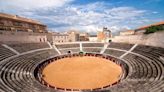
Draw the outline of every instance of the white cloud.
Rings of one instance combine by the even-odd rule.
[[[83,6],[76,6],[66,7],[65,9],[61,10],[59,10],[63,12],[63,14],[56,16],[54,14],[54,22],[56,23],[60,23],[69,24],[70,26],[71,27],[66,27],[66,29],[63,26],[61,29],[61,27],[58,29],[59,28],[55,28],[59,30],[65,30],[70,28],[74,28],[73,27],[79,30],[82,30],[88,32],[97,32],[97,29],[101,28],[105,26],[111,28],[112,31],[115,32],[122,30],[129,29],[129,27],[124,25],[127,25],[123,23],[125,23],[125,21],[128,22],[128,21],[133,22],[133,20],[139,19],[136,17],[139,17],[143,15],[146,11],[144,10],[138,10],[134,8],[130,7],[119,7],[108,9],[104,9],[104,10],[100,12],[95,9],[97,5],[97,3],[96,2],[94,6],[94,4],[90,5],[92,6],[91,8],[89,5]],[[100,6],[103,10],[103,6],[105,8],[107,8],[100,4],[99,8]],[[89,6],[90,7],[85,7],[88,6]]]
[[[111,30],[114,32],[122,31],[127,30],[129,30],[131,28],[127,26],[111,26],[110,29]]]
[[[116,19],[127,19],[128,18],[140,16],[146,12],[145,10],[138,10],[132,7],[118,7],[110,9],[109,9],[105,11],[107,14],[111,16],[111,18]]]
[[[6,0],[5,3],[0,0],[0,5],[3,7],[9,8],[10,7],[5,5],[9,5],[15,7],[13,8],[21,7],[24,9],[19,12],[17,11],[18,14],[32,18],[40,20],[44,23],[46,23],[50,29],[52,29],[56,31],[65,31],[71,29],[75,29],[83,31],[90,32],[94,33],[103,28],[104,26],[109,28],[110,29],[114,32],[118,32],[118,31],[131,28],[129,25],[135,24],[139,21],[146,19],[140,18],[148,11],[143,10],[139,10],[135,8],[131,7],[116,7],[112,8],[108,6],[111,4],[106,5],[106,3],[100,2],[92,3],[85,5],[75,5],[69,4],[69,3],[74,0]]]
[[[159,12],[154,11],[151,13],[156,14]]]
[[[51,7],[55,8],[56,7],[60,7],[67,3],[68,3],[73,0],[7,0],[3,1],[5,0],[0,0],[0,4],[2,8],[7,9],[13,9],[11,8],[18,9],[24,9],[31,10],[36,9],[47,8]]]

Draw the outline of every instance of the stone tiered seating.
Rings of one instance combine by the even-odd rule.
[[[63,54],[68,54],[69,50],[70,52],[71,53],[79,53],[80,52],[80,48],[67,48],[69,49],[64,49],[58,50]]]
[[[93,53],[100,53],[103,47],[104,47],[104,43],[82,43],[83,50],[84,52]]]
[[[133,51],[134,52],[144,56],[152,60],[152,62],[156,64],[158,67],[157,68],[164,70],[164,66],[163,68],[164,64],[164,48],[156,47],[146,46],[140,45],[136,47]],[[158,75],[158,79],[159,78],[163,79],[164,77],[164,72],[162,75]],[[161,73],[161,71],[158,71],[158,73]]]
[[[68,48],[79,48],[80,46],[81,45],[77,43],[73,43],[71,44],[58,44],[54,45],[59,49]]]
[[[133,52],[138,53],[145,56],[149,58],[152,57],[155,59],[156,59],[164,65],[164,61],[160,59],[163,58],[164,58],[164,48],[157,47],[153,47],[149,46],[140,45],[136,47],[133,51]]]
[[[161,75],[162,70],[159,68],[158,68],[159,66],[153,62],[150,61],[138,56],[131,54],[126,55],[123,59],[124,59],[129,62],[132,68],[132,70],[133,71],[129,72],[128,78],[133,79],[154,79],[158,78],[158,75]],[[159,73],[157,72],[160,71]]]
[[[119,57],[125,53],[126,52],[116,50],[108,49],[106,49],[104,53],[104,54],[108,54],[116,57]]]
[[[82,46],[85,47],[103,47],[104,45],[104,43],[82,43]]]
[[[128,66],[127,71],[125,68],[126,74],[122,76],[126,79],[122,79],[118,84],[106,88],[94,90],[93,92],[147,92],[164,92],[164,48],[154,47],[148,46],[138,45],[133,51],[126,55],[121,59],[125,60],[120,62],[123,63],[127,63]],[[51,57],[53,57],[59,53],[53,49],[43,50],[32,52],[30,53],[17,56],[3,62],[1,62],[1,61],[14,55],[15,55],[13,52],[6,48],[0,45],[0,92],[58,92],[58,90],[47,87],[43,85],[36,79],[35,70],[38,65]],[[105,50],[104,54],[107,55],[115,56],[115,58],[118,58],[125,53],[124,50],[128,50],[133,46],[132,44],[114,43],[110,43],[110,44],[106,50]],[[26,51],[38,49],[43,48],[49,48],[48,44],[46,43],[35,44],[31,43],[22,45],[22,43],[16,44],[14,46],[13,42],[12,44],[6,44],[8,45],[16,50],[21,53]],[[56,46],[63,55],[69,51],[73,51],[71,52],[75,53],[80,51],[80,47],[79,43],[73,43],[69,44],[60,44],[56,45]],[[104,46],[104,44],[100,43],[83,43],[82,46],[84,51],[87,52],[94,52],[99,53],[100,51]],[[86,90],[86,92],[90,92],[90,90]],[[117,48],[115,49],[110,49],[112,48]],[[40,44],[44,44],[45,45],[40,45]],[[117,50],[117,49],[121,49],[122,50]]]
[[[32,50],[46,48],[50,48],[48,44],[46,43],[8,43],[7,45],[11,47],[17,51],[21,53],[24,52],[26,52]]]
[[[14,55],[15,55],[15,53],[4,47],[0,44],[0,61],[4,60],[5,59]]]
[[[164,85],[161,84],[164,83],[164,81],[153,81],[145,80],[147,81],[139,80],[125,80],[127,79],[123,80],[120,84],[112,86],[111,88],[107,89],[104,90],[111,92],[109,91],[114,92],[163,92],[164,88]]]
[[[58,44],[54,45],[57,47],[57,50],[58,48],[62,55],[63,54],[68,54],[68,52],[73,53],[79,53],[80,51],[80,44],[78,43],[73,43],[69,44]]]
[[[40,51],[23,55],[14,58],[8,61],[1,63],[0,67],[0,71],[1,79],[0,77],[1,82],[0,89],[6,92],[12,92],[10,91],[21,92],[30,92],[30,89],[33,92],[44,92],[49,91],[53,92],[52,89],[49,89],[46,87],[37,82],[33,74],[35,67],[41,62],[52,56],[57,55],[57,52],[54,50],[43,50],[45,51]]]
[[[129,50],[133,45],[134,44],[121,43],[117,43],[111,42],[108,46],[108,48],[113,48],[125,50]]]
[[[101,53],[99,52],[103,49],[101,48],[83,48],[84,53],[85,52],[94,53]]]

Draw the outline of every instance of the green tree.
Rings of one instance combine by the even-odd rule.
[[[163,31],[164,29],[163,25],[159,25],[157,26],[153,26],[146,28],[146,30],[145,34],[148,34],[153,33],[159,31]]]

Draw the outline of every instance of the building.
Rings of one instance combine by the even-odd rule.
[[[0,13],[0,30],[3,31],[10,31],[15,32],[19,31],[24,32],[31,32],[42,33],[46,33],[47,31],[47,26],[38,21],[22,17],[21,17],[17,15],[13,15],[2,13]]]
[[[90,35],[89,37],[89,41],[93,42],[97,42],[98,40],[97,35]]]
[[[98,31],[97,36],[97,41],[101,41],[105,39],[105,35],[102,31]]]
[[[97,41],[104,42],[108,42],[108,39],[109,41],[112,37],[112,34],[110,30],[107,28],[105,27],[104,26],[102,31],[98,31],[97,36]]]
[[[146,31],[146,29],[152,26],[156,26],[163,25],[164,27],[164,21],[162,21],[160,22],[146,26],[141,27],[134,30],[135,32],[135,34],[139,35],[140,34],[144,34]]]
[[[54,43],[58,43],[69,42],[69,38],[67,34],[56,34],[52,36],[53,40]]]
[[[132,30],[128,30],[126,31],[122,31],[120,32],[120,36],[125,36],[130,35],[134,35],[134,32],[136,31]]]
[[[69,37],[69,42],[74,42],[79,41],[79,32],[75,30],[69,30],[71,31],[67,31],[66,33]]]
[[[51,43],[58,43],[69,42],[69,36],[67,34],[55,32],[47,32],[49,33],[45,33],[47,38],[47,42],[48,41]]]
[[[112,36],[111,32],[107,27],[103,27],[103,31],[105,35],[106,38],[111,38]]]
[[[79,41],[89,41],[89,34],[85,32],[84,33],[80,33],[79,36]]]
[[[51,32],[45,33],[47,37],[47,40],[51,43],[58,43],[69,42],[73,42],[80,41],[80,39],[83,40],[87,40],[88,41],[87,37],[85,37],[89,34],[85,33],[81,33],[77,31],[73,30],[71,30],[63,33],[55,32]]]

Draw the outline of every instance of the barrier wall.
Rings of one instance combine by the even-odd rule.
[[[143,35],[137,35],[123,36],[116,36],[111,40],[114,42],[119,42],[128,43],[137,44],[135,43],[140,44],[147,45],[159,47],[163,47],[164,49],[164,31],[159,31],[161,32],[158,32],[146,35],[145,34]]]
[[[35,43],[40,42],[46,42],[47,40],[47,38],[45,34],[35,33],[21,32],[6,32],[0,31],[0,42],[37,42]]]

